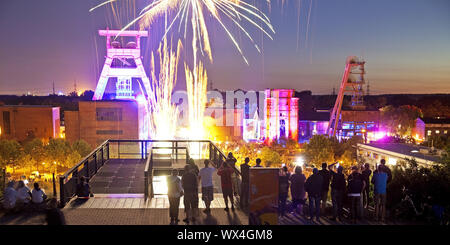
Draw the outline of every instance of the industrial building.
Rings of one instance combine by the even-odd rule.
[[[90,144],[94,148],[103,142],[108,139],[148,139],[148,119],[145,107],[134,100],[119,100],[115,101],[87,101],[79,102],[79,111],[65,111],[65,123],[66,139],[71,142],[82,139]]]
[[[269,143],[283,139],[287,139],[298,140],[298,102],[299,98],[294,97],[294,90],[290,89],[267,89],[265,92],[265,108],[266,112],[265,123],[265,142]]]
[[[50,139],[60,137],[60,108],[46,105],[5,105],[0,107],[0,139],[13,139],[19,141],[23,141],[27,139],[38,138],[46,142]]]
[[[427,139],[432,136],[444,136],[449,137],[450,135],[450,118],[446,118],[438,117],[436,118],[423,118],[422,120],[424,124],[424,134],[426,139]]]
[[[299,143],[304,143],[308,141],[314,135],[324,135],[328,132],[326,131],[328,127],[330,114],[327,110],[323,111],[319,111],[299,112]]]
[[[385,159],[387,165],[395,166],[399,161],[411,160],[414,159],[419,165],[426,166],[430,166],[439,162],[442,152],[428,147],[425,147],[412,144],[396,143],[373,143],[365,144],[357,143],[357,161],[371,164],[374,168],[380,163],[381,159]]]

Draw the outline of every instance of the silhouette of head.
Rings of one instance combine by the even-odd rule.
[[[233,156],[232,152],[229,152],[228,154],[228,158],[232,158]]]
[[[172,172],[172,176],[178,176],[178,170],[177,169],[173,169]]]

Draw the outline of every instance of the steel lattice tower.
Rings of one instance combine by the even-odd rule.
[[[145,91],[147,97],[152,92],[150,82],[147,76],[141,60],[140,43],[140,38],[149,36],[147,31],[130,31],[108,30],[99,30],[99,36],[106,36],[107,55],[100,77],[98,81],[93,100],[102,100],[103,95],[109,78],[117,78],[116,89],[117,94],[116,99],[134,99],[133,92],[131,85],[133,78],[141,78]],[[124,47],[119,41],[111,41],[111,37],[135,37],[136,42],[128,42]]]
[[[364,64],[365,66],[365,61],[360,61],[356,56],[347,57],[346,65],[338,96],[332,111],[330,115],[330,119],[327,130],[327,134],[331,137],[335,137],[336,133],[340,126],[341,114],[342,107],[343,101],[345,95],[351,95],[351,102],[350,107],[354,110],[364,110],[365,108],[363,98],[364,94],[363,87],[365,83],[364,77],[365,73]]]

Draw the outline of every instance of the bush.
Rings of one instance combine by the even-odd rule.
[[[392,209],[393,208],[400,203],[403,197],[402,188],[405,187],[410,195],[416,207],[420,209],[422,204],[426,203],[430,205],[439,205],[444,207],[447,213],[450,209],[450,169],[448,164],[441,164],[431,167],[426,167],[418,166],[415,160],[406,160],[408,161],[399,162],[392,171],[393,178],[387,187],[387,207]]]

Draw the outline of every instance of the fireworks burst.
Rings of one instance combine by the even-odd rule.
[[[187,91],[188,96],[189,116],[189,133],[188,138],[193,139],[204,139],[204,127],[203,122],[206,102],[207,78],[207,74],[204,68],[202,63],[200,61],[199,65],[194,67],[193,71],[190,70],[187,64],[185,64],[185,68]]]
[[[152,135],[154,139],[174,139],[176,135],[177,125],[177,120],[179,113],[177,107],[172,102],[172,94],[177,78],[177,68],[179,60],[179,54],[182,47],[180,40],[178,43],[176,51],[172,51],[170,47],[168,47],[166,38],[160,46],[157,52],[159,59],[159,71],[157,75],[156,71],[155,62],[155,57],[153,53],[151,62],[152,70],[151,74],[152,78],[152,83],[153,93],[149,93],[149,102],[151,113],[151,121]]]
[[[261,50],[247,30],[243,27],[242,22],[244,20],[261,31],[272,40],[271,34],[275,33],[268,17],[261,11],[257,7],[242,0],[153,0],[150,4],[143,8],[137,17],[123,28],[123,30],[127,29],[137,23],[139,23],[141,30],[147,27],[155,21],[157,17],[168,14],[176,15],[171,19],[170,23],[166,28],[164,36],[178,24],[178,32],[184,31],[185,40],[189,22],[191,26],[193,35],[192,45],[194,54],[194,63],[197,63],[197,53],[200,52],[203,56],[207,56],[212,62],[212,52],[209,37],[209,33],[205,19],[205,12],[218,22],[232,42],[246,63],[249,63],[236,39],[222,19],[224,17],[228,18],[238,29],[242,31],[253,44],[256,49],[261,53]],[[90,10],[93,10],[108,3],[115,2],[110,0],[101,3]],[[270,0],[266,0],[269,4]]]

